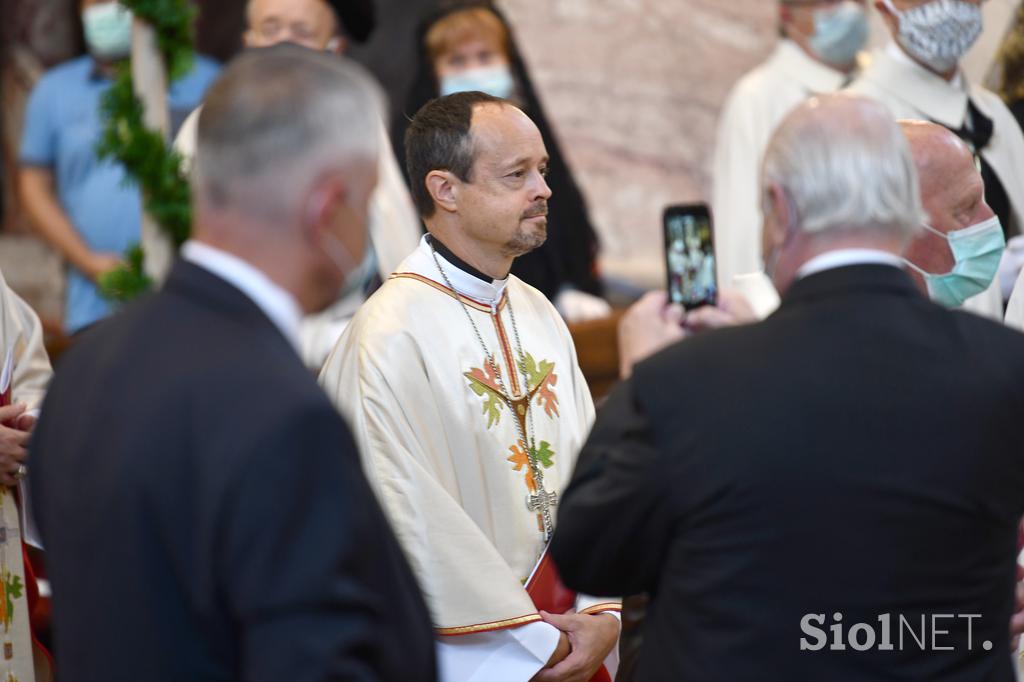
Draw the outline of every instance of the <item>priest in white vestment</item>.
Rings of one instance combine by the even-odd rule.
[[[53,372],[44,344],[43,331],[38,317],[28,304],[10,288],[0,272],[0,395],[6,396],[0,403],[11,401],[9,406],[0,406],[0,485],[11,487],[18,484],[27,475],[26,446],[37,417]],[[21,526],[25,542],[37,547],[42,547],[32,516],[27,513],[27,486],[21,485],[21,494],[26,503],[21,506]]]
[[[9,354],[12,362],[11,388],[13,401],[25,406],[29,414],[35,414],[41,405],[52,374],[51,364],[45,349],[42,326],[38,317],[29,305],[15,292],[11,289],[0,272],[0,368],[4,365]]]
[[[461,93],[430,102],[413,120],[408,135],[408,161],[414,199],[430,233],[354,317],[325,365],[320,381],[355,431],[367,472],[411,561],[432,612],[443,680],[554,681],[602,674],[601,661],[613,667],[618,631],[618,599],[575,598],[575,612],[561,616],[539,612],[526,588],[553,529],[558,495],[567,483],[595,413],[588,388],[579,368],[573,342],[560,315],[542,293],[508,274],[514,257],[539,246],[545,238],[548,188],[543,178],[548,157],[536,126],[515,106],[481,93]]]
[[[767,313],[760,297],[767,296],[767,308],[778,306],[777,295],[747,289],[769,281],[737,281],[736,277],[759,271],[761,267],[761,198],[758,191],[761,162],[770,137],[785,115],[812,95],[832,93],[840,89],[858,66],[858,56],[867,39],[868,31],[864,0],[846,0],[838,3],[833,0],[779,0],[779,24],[783,36],[769,59],[744,76],[730,92],[720,118],[713,164],[713,208],[719,284],[723,288],[736,287],[746,292],[755,308]]]

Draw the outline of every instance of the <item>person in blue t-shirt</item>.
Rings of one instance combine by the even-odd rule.
[[[96,277],[118,265],[125,250],[141,238],[141,200],[137,186],[126,184],[124,167],[115,162],[97,159],[95,148],[104,124],[100,111],[100,98],[111,85],[115,65],[130,54],[132,14],[113,0],[81,0],[82,21],[89,54],[57,66],[41,78],[28,101],[21,147],[19,183],[22,199],[31,221],[45,239],[66,259],[69,265],[65,297],[64,330],[72,335],[111,313],[111,303],[102,296],[95,285]],[[201,102],[206,90],[220,72],[216,61],[197,56],[192,71],[171,85],[168,97],[173,127]]]

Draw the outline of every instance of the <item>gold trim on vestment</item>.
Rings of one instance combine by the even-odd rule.
[[[594,615],[599,613],[603,613],[611,611],[621,612],[622,608],[620,603],[612,602],[596,604],[580,611],[583,614]]]
[[[507,629],[533,622],[542,621],[540,614],[532,614],[515,618],[479,624],[446,628],[435,628],[435,633],[439,636],[454,636],[486,632]]]
[[[465,304],[481,312],[490,313],[492,312],[491,306],[476,300],[463,294],[458,294],[443,284],[417,273],[405,272],[391,274],[388,279],[407,278],[415,280],[431,286],[439,291],[448,295],[457,300],[461,299]],[[503,308],[507,301],[507,291],[504,291],[498,305],[499,310]]]

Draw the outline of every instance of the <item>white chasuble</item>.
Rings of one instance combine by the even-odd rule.
[[[523,586],[546,545],[540,492],[559,494],[570,480],[576,458],[594,418],[593,402],[578,365],[574,344],[561,317],[544,295],[515,277],[484,282],[433,254],[426,238],[355,315],[325,365],[320,381],[355,432],[365,469],[415,570],[439,636],[472,635],[514,628],[542,620]],[[619,603],[595,600],[579,606],[588,612],[618,609]],[[543,481],[536,481],[530,465],[531,456]]]

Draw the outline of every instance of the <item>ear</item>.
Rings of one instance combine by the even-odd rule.
[[[792,20],[792,8],[788,4],[784,3],[779,3],[779,21],[782,26],[788,23]]]
[[[348,48],[348,41],[343,36],[337,35],[329,39],[325,47],[325,51],[338,55],[344,54]]]
[[[457,213],[457,180],[450,171],[434,170],[427,174],[425,181],[426,187],[437,206],[443,210],[452,213]]]
[[[337,212],[343,207],[347,197],[347,185],[340,176],[333,175],[320,180],[308,194],[302,208],[302,231],[304,236],[314,242],[319,242],[324,231],[329,230],[334,223]]]
[[[895,16],[889,6],[882,0],[874,0],[873,4],[876,10],[881,16],[884,22],[894,35],[898,30],[898,17]]]
[[[785,241],[794,217],[784,189],[777,183],[773,183],[766,188],[765,207],[764,246],[776,248],[780,247]]]

